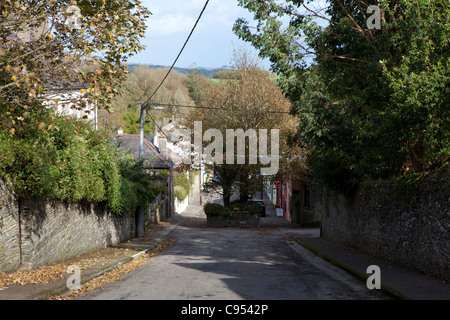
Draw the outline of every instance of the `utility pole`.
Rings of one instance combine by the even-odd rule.
[[[139,119],[140,126],[140,130],[139,149],[139,159],[141,159],[143,158],[143,154],[144,136],[144,123],[145,125],[144,117],[144,113],[146,109],[146,104],[142,102],[141,104],[140,113],[140,121]]]
[[[150,108],[149,104],[141,102],[140,115],[139,124],[140,124],[139,147],[139,159],[143,159],[144,155],[144,126],[145,122],[144,117],[145,111]],[[145,232],[145,209],[140,205],[136,214],[136,235],[139,237],[143,237]],[[165,108],[163,107],[156,107],[152,109],[162,110]],[[143,167],[145,162],[143,161]]]

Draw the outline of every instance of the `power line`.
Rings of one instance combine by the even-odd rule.
[[[155,125],[166,138],[170,140],[170,137],[167,136],[164,131],[153,118],[148,111],[147,109],[146,111],[147,115],[152,121]]]
[[[197,25],[201,18],[209,2],[209,0],[207,0],[200,14],[191,31],[183,46],[175,60],[167,73],[160,84],[157,88],[145,103],[148,103],[153,97],[161,87],[174,67],[176,63],[181,55],[192,35],[197,26]]]
[[[167,104],[153,103],[156,105],[166,107],[174,107],[187,108],[208,109],[216,110],[231,111],[249,112],[262,113],[283,114],[290,114],[290,112],[284,111],[261,110],[256,110],[229,108],[212,107],[204,106],[189,106],[185,105]]]

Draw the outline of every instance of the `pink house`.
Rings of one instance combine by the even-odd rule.
[[[283,209],[283,216],[285,220],[289,221],[294,222],[293,211],[293,204],[291,203],[292,195],[292,181],[275,181],[274,184],[277,188],[277,198],[276,203],[278,207]]]

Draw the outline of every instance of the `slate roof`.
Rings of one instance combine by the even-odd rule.
[[[171,162],[163,158],[156,147],[149,141],[144,137],[144,152],[143,156],[148,160],[152,169],[170,169],[174,166]],[[129,152],[133,155],[135,159],[139,158],[139,134],[125,134],[121,135],[117,135],[112,137],[114,142],[119,142],[119,148],[124,151]]]

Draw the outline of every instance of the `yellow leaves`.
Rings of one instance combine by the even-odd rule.
[[[53,35],[51,34],[49,34],[48,37],[49,39],[53,39]]]
[[[12,67],[8,64],[5,68],[5,71],[9,72],[11,68]]]
[[[80,91],[82,94],[86,93],[86,90],[85,89],[81,89]]]
[[[0,273],[0,287],[5,286],[16,285],[39,284],[45,284],[55,280],[63,278],[66,274],[67,266],[56,265],[54,266],[47,266],[41,267],[37,269],[31,270],[25,270],[19,271],[12,273]]]
[[[46,124],[42,122],[42,123],[39,124],[38,129],[38,130],[42,131],[45,130],[46,126]]]
[[[17,78],[14,74],[11,78],[12,81],[16,81],[17,79]]]
[[[14,135],[15,133],[15,129],[13,128],[9,131],[11,135]]]

